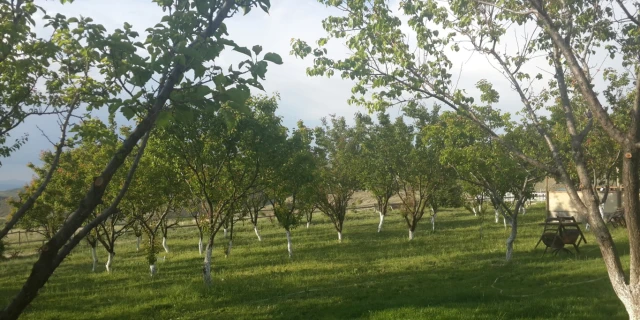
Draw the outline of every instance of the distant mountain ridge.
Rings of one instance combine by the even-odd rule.
[[[5,191],[15,189],[21,189],[28,183],[25,181],[13,179],[9,179],[11,180],[0,180],[0,191]]]

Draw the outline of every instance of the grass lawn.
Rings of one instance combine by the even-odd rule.
[[[105,273],[103,264],[96,273],[91,273],[91,256],[89,247],[83,243],[63,263],[24,314],[23,319],[367,319],[605,319],[626,319],[626,313],[610,286],[599,250],[591,233],[586,233],[588,242],[578,255],[541,256],[543,248],[533,249],[542,227],[537,224],[543,220],[543,208],[537,208],[520,217],[520,226],[512,263],[504,264],[504,243],[508,235],[501,224],[494,224],[492,215],[486,216],[481,239],[479,218],[461,210],[445,210],[438,215],[437,231],[432,233],[428,218],[421,221],[414,240],[410,242],[404,222],[399,215],[390,214],[381,233],[376,233],[378,217],[370,211],[349,213],[345,222],[343,243],[338,243],[336,233],[329,221],[317,213],[310,230],[301,226],[292,232],[294,258],[288,259],[284,230],[264,219],[260,219],[263,242],[258,242],[249,223],[236,225],[234,245],[230,257],[224,258],[222,231],[218,235],[214,255],[214,285],[210,290],[203,286],[201,273],[202,259],[198,254],[196,228],[184,228],[170,231],[168,242],[171,253],[159,253],[158,274],[154,279],[150,278],[143,252],[136,252],[133,236],[127,236],[117,244],[112,274]],[[27,256],[0,262],[0,307],[6,305],[28,275],[36,256]],[[624,263],[628,264],[628,246],[624,229],[614,231]],[[106,261],[106,252],[100,250],[101,263]]]

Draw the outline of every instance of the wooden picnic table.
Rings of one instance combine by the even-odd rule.
[[[544,223],[540,223],[544,228],[539,240],[534,249],[542,242],[546,246],[543,257],[547,250],[551,248],[554,255],[557,255],[558,251],[571,252],[565,248],[565,245],[572,245],[578,254],[579,252],[579,247],[582,242],[587,243],[586,239],[574,217],[553,217],[551,218],[547,218]]]

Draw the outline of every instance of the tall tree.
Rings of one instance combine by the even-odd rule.
[[[195,106],[190,118],[178,119],[166,130],[167,138],[170,142],[168,148],[179,157],[180,165],[184,170],[183,176],[193,193],[192,197],[205,204],[202,208],[205,212],[207,239],[203,269],[204,282],[209,285],[212,283],[211,274],[212,253],[215,236],[220,228],[227,224],[236,212],[241,210],[243,200],[256,185],[261,169],[273,153],[269,138],[280,128],[276,125],[280,121],[274,114],[277,105],[274,98],[251,99],[242,106],[242,112],[238,112],[226,105],[218,110],[200,109]],[[249,91],[240,90],[233,94],[244,95],[245,102],[249,97]],[[194,120],[203,125],[197,127],[191,125]],[[261,103],[264,99],[272,101],[269,103]]]
[[[267,190],[267,194],[278,223],[285,229],[289,258],[293,256],[291,237],[291,230],[299,225],[303,215],[313,209],[314,205],[315,169],[315,159],[311,150],[312,132],[298,121],[298,127],[287,140],[281,142],[279,156],[271,163],[272,167],[269,171],[269,182]]]
[[[384,220],[388,210],[389,200],[398,191],[397,174],[397,160],[401,155],[401,150],[398,148],[401,142],[397,140],[403,138],[397,135],[388,114],[383,113],[379,113],[377,117],[379,123],[368,128],[369,133],[363,143],[361,162],[361,180],[364,187],[373,194],[376,200],[376,206],[375,210],[379,215],[380,219],[377,231],[381,232]]]
[[[314,150],[318,165],[318,182],[315,186],[316,192],[315,200],[317,208],[330,218],[338,234],[338,240],[342,243],[342,233],[344,220],[348,209],[348,203],[360,185],[358,178],[358,154],[361,149],[360,141],[357,141],[354,129],[348,126],[343,117],[331,116],[329,120],[323,118],[321,127],[315,128],[314,133],[316,146]]]
[[[383,109],[399,101],[434,99],[470,119],[508,149],[513,155],[545,172],[565,184],[568,195],[582,217],[587,217],[598,242],[614,290],[632,319],[640,319],[640,161],[640,77],[639,41],[640,19],[637,2],[617,1],[509,1],[453,0],[442,3],[426,0],[400,1],[398,13],[405,16],[405,26],[386,1],[344,1],[318,0],[324,4],[340,8],[345,15],[326,18],[323,25],[329,36],[320,40],[318,48],[312,48],[303,41],[293,41],[293,52],[300,56],[315,55],[314,66],[307,71],[311,75],[340,73],[342,77],[357,79],[350,102],[360,104],[372,109]],[[462,45],[487,57],[507,81],[520,98],[527,124],[531,126],[552,156],[551,164],[538,159],[536,154],[527,154],[501,137],[479,118],[473,109],[474,101],[473,92],[457,87],[454,75],[459,73],[450,59],[449,50],[459,50]],[[625,199],[624,206],[630,252],[629,277],[626,273],[615,243],[600,214],[598,198],[589,186],[593,185],[591,171],[585,159],[584,141],[594,124],[599,125],[606,134],[619,145],[623,155],[621,175]],[[555,105],[557,100],[564,113],[562,117],[570,137],[570,154],[563,156],[553,130],[547,126],[539,110]],[[599,53],[610,56],[616,68],[610,69],[602,91],[609,94],[599,96],[595,78],[600,66],[589,61]],[[353,53],[344,59],[331,59],[324,47],[330,38],[342,38]],[[580,111],[570,101],[577,96],[583,99],[592,119],[584,125],[575,120]],[[518,40],[508,49],[499,44],[509,41],[514,33]],[[571,179],[569,171],[574,167],[580,183]],[[547,73],[538,71],[545,61]],[[615,118],[615,113],[626,114]]]
[[[89,187],[76,210],[71,213],[60,230],[44,246],[28,278],[22,288],[0,314],[0,318],[16,319],[33,299],[55,270],[72,249],[99,223],[115,212],[119,201],[124,195],[137,165],[134,161],[118,196],[108,208],[78,231],[101,201],[107,187],[128,156],[139,142],[141,147],[136,158],[144,152],[144,146],[149,133],[162,112],[164,119],[181,114],[181,110],[172,108],[167,102],[181,101],[178,105],[199,104],[205,107],[216,108],[222,104],[242,105],[242,96],[230,95],[226,89],[234,85],[243,88],[250,86],[261,87],[258,79],[264,79],[268,61],[279,64],[283,62],[277,54],[266,53],[261,60],[249,59],[240,65],[238,70],[232,69],[225,74],[222,68],[215,66],[208,68],[226,47],[230,47],[243,54],[251,55],[251,51],[227,38],[226,26],[222,22],[242,10],[247,11],[252,7],[259,7],[266,12],[271,4],[266,0],[251,0],[240,3],[233,0],[195,0],[172,2],[157,2],[168,12],[157,25],[147,30],[147,37],[144,43],[134,41],[140,35],[132,30],[129,22],[109,35],[105,35],[103,26],[92,28],[91,36],[87,38],[85,45],[90,53],[98,56],[101,62],[98,66],[107,84],[115,86],[114,92],[128,94],[128,99],[112,95],[108,99],[92,103],[92,109],[107,105],[110,112],[120,111],[130,119],[137,114],[140,120]],[[213,77],[221,84],[212,89],[205,84]],[[53,21],[67,21],[65,16],[56,16]],[[136,48],[146,49],[144,56],[138,53]]]

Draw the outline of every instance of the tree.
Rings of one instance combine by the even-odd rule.
[[[117,217],[120,211],[128,217],[127,225],[137,223],[148,238],[147,255],[151,277],[157,273],[157,254],[159,250],[158,237],[162,235],[162,245],[168,253],[166,241],[167,229],[175,224],[176,217],[171,217],[170,214],[178,212],[182,204],[182,199],[186,198],[184,184],[179,174],[178,163],[168,151],[170,150],[164,137],[159,135],[149,140],[146,152],[139,163],[139,173],[131,184],[128,192],[121,202],[117,212],[111,216],[110,221]],[[108,229],[113,231],[116,226]]]
[[[369,133],[363,144],[361,162],[361,180],[364,187],[373,194],[376,200],[376,210],[380,217],[380,221],[378,227],[378,232],[381,232],[384,220],[388,210],[389,199],[398,191],[397,174],[397,160],[400,156],[399,141],[402,137],[397,136],[388,114],[382,113],[378,113],[378,124],[369,128]]]
[[[82,44],[96,33],[104,30],[102,26],[93,24],[90,18],[64,20],[64,16],[46,17],[45,27],[53,28],[51,40],[36,39],[30,25],[35,23],[31,16],[39,9],[32,1],[18,1],[9,3],[3,0],[0,4],[0,14],[5,21],[0,28],[8,28],[3,35],[8,43],[14,43],[15,47],[10,46],[0,54],[0,81],[3,85],[0,91],[0,157],[5,157],[18,148],[26,141],[26,136],[9,146],[5,145],[6,140],[14,129],[28,117],[33,115],[56,114],[61,133],[56,144],[46,137],[54,147],[47,171],[42,173],[37,185],[32,185],[28,197],[24,199],[0,232],[1,241],[34,204],[45,189],[56,171],[61,154],[69,145],[68,132],[72,125],[72,120],[81,104],[93,105],[103,103],[113,89],[90,76],[90,71],[98,65],[99,57],[86,49]],[[43,92],[36,88],[38,83],[43,84],[44,88]]]
[[[194,108],[190,118],[176,119],[166,131],[166,139],[170,141],[167,149],[179,156],[180,166],[184,171],[182,175],[189,186],[193,198],[205,204],[202,208],[206,217],[206,228],[208,236],[203,267],[204,284],[211,285],[211,260],[215,236],[220,228],[230,222],[236,212],[241,210],[242,202],[256,185],[263,166],[273,154],[270,137],[280,128],[273,125],[280,122],[274,114],[277,105],[274,98],[253,99],[248,101],[249,95],[248,90],[235,93],[243,95],[246,102],[241,113],[225,105],[218,110]],[[198,127],[192,125],[193,121],[203,124]],[[270,103],[262,103],[263,99],[270,100]]]
[[[432,214],[432,228],[435,228],[435,215],[439,206],[438,190],[448,190],[451,184],[456,184],[451,178],[451,170],[440,164],[439,157],[444,145],[440,141],[424,134],[430,127],[438,122],[438,107],[431,112],[423,108],[417,108],[407,109],[406,112],[415,122],[413,126],[407,126],[401,118],[397,119],[395,124],[397,133],[396,134],[402,141],[397,144],[401,147],[397,165],[399,190],[398,194],[402,202],[402,208],[401,213],[409,230],[409,240],[413,240],[415,231],[427,208],[431,206]]]
[[[511,261],[513,253],[513,244],[517,237],[518,225],[518,218],[525,201],[532,196],[534,182],[541,181],[542,175],[534,168],[530,168],[514,157],[500,144],[495,141],[483,131],[464,118],[450,112],[445,112],[441,117],[441,122],[430,129],[430,135],[441,140],[446,147],[441,156],[442,163],[454,169],[458,178],[483,190],[489,197],[496,210],[503,217],[506,227],[507,221],[512,230],[506,242],[506,260]],[[535,149],[534,141],[527,141],[526,137],[531,135],[524,131],[519,137],[516,130],[510,129],[508,135],[504,137],[523,149],[527,148]],[[507,194],[512,194],[514,198],[513,203],[506,200]],[[529,147],[525,146],[525,143],[532,143]]]
[[[316,155],[318,170],[318,182],[316,186],[315,197],[316,207],[330,218],[338,234],[338,240],[342,243],[342,234],[343,224],[348,207],[348,203],[355,191],[359,188],[360,184],[357,178],[358,166],[357,156],[360,150],[360,141],[355,140],[354,129],[348,126],[344,118],[332,116],[328,122],[326,118],[322,118],[322,126],[315,128],[314,132],[316,147],[314,151]]]
[[[312,132],[304,126],[302,122],[298,122],[298,127],[289,138],[281,142],[278,154],[280,155],[272,164],[271,170],[269,170],[268,198],[273,208],[274,214],[278,222],[285,230],[289,257],[293,257],[293,252],[291,240],[291,230],[299,225],[304,214],[310,214],[314,207],[315,167],[316,163],[310,145],[312,141]]]
[[[571,201],[578,209],[580,217],[587,217],[598,242],[614,290],[632,319],[640,318],[640,175],[639,167],[640,145],[640,81],[631,81],[640,75],[640,64],[637,58],[640,18],[633,11],[639,4],[622,1],[601,2],[579,1],[569,2],[517,1],[448,1],[446,5],[424,0],[401,1],[400,13],[406,16],[408,26],[415,34],[415,41],[408,41],[410,35],[403,32],[401,19],[393,14],[386,1],[365,2],[320,0],[319,2],[342,9],[346,16],[328,17],[323,25],[329,36],[318,41],[319,48],[312,48],[303,41],[294,40],[292,52],[300,56],[315,55],[314,66],[307,71],[311,75],[333,74],[337,71],[345,78],[357,79],[350,102],[376,109],[383,109],[400,101],[414,103],[421,100],[434,99],[468,118],[503,145],[515,156],[564,183]],[[552,163],[537,160],[536,154],[527,154],[503,139],[474,113],[474,97],[453,82],[453,63],[448,57],[449,50],[458,50],[462,44],[456,40],[465,40],[469,48],[489,58],[520,98],[527,125],[532,127],[551,154]],[[625,200],[624,206],[631,256],[627,277],[614,242],[599,212],[599,202],[592,189],[579,187],[593,185],[589,164],[585,160],[584,144],[586,136],[596,123],[622,150],[622,178]],[[564,114],[562,118],[570,137],[570,154],[562,154],[553,131],[537,111],[560,104]],[[594,77],[600,66],[589,62],[597,53],[608,54],[617,68],[608,69],[602,96],[598,96]],[[353,53],[344,60],[329,59],[325,46],[330,38],[342,38]],[[572,97],[581,97],[589,112],[584,116],[592,119],[582,126],[575,118],[579,111],[571,102]],[[517,49],[504,50],[497,44],[504,43],[513,33],[525,41],[516,41]],[[549,77],[536,69],[547,61]],[[489,81],[484,81],[481,95],[492,90]],[[580,184],[570,178],[570,168],[574,168]],[[612,114],[627,114],[619,118]]]
[[[260,60],[249,59],[240,65],[238,70],[231,69],[226,75],[221,67],[206,68],[228,46],[246,55],[252,52],[228,39],[223,21],[243,9],[247,11],[252,7],[259,7],[267,12],[270,6],[268,0],[251,0],[239,4],[232,0],[196,0],[158,3],[170,12],[159,24],[149,29],[145,44],[135,41],[137,35],[128,23],[107,37],[100,31],[93,32],[87,39],[85,47],[101,61],[99,68],[107,84],[116,86],[115,93],[125,92],[130,98],[111,96],[107,100],[94,103],[92,109],[108,105],[110,112],[120,111],[130,119],[137,114],[140,120],[90,186],[75,211],[71,213],[61,229],[45,245],[22,289],[0,314],[0,318],[16,319],[37,294],[57,267],[75,246],[99,223],[115,212],[119,202],[126,192],[129,182],[133,177],[137,163],[135,159],[128,171],[126,180],[114,202],[108,208],[78,231],[100,202],[107,187],[128,156],[140,141],[140,150],[135,158],[140,159],[150,131],[162,113],[164,122],[173,115],[181,114],[180,110],[172,110],[168,102],[181,101],[181,105],[193,103],[214,108],[225,103],[240,107],[237,100],[243,97],[228,94],[231,85],[243,88],[250,86],[261,87],[258,79],[264,79],[268,61],[278,64],[283,62],[277,54],[268,53]],[[207,87],[206,82],[212,78],[218,79],[216,88]],[[147,50],[150,56],[144,57],[136,52],[136,47]],[[66,17],[58,17],[56,21],[66,20]],[[175,90],[180,85],[182,90]]]

